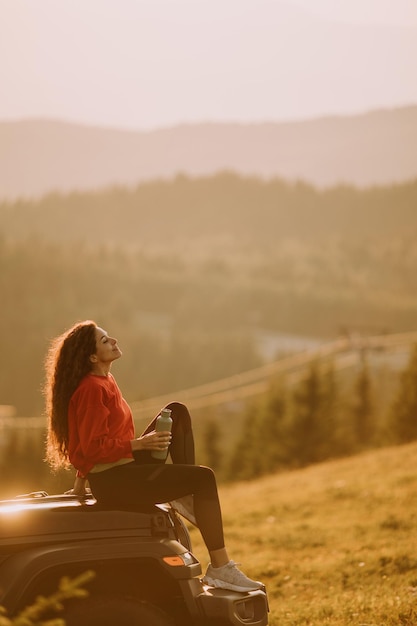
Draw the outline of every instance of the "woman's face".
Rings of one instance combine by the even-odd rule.
[[[123,355],[117,344],[117,339],[108,336],[107,332],[98,326],[95,330],[96,342],[96,351],[94,355],[92,355],[91,360],[96,363],[109,364]]]

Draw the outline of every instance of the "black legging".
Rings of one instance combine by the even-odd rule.
[[[221,513],[215,476],[211,468],[194,465],[194,444],[190,414],[186,406],[180,403],[174,402],[166,405],[172,412],[172,441],[170,447],[170,453],[173,465],[153,458],[150,451],[139,451],[134,453],[135,462],[118,466],[102,472],[88,474],[88,478],[92,491],[100,506],[113,509],[118,508],[132,510],[140,510],[152,504],[168,502],[190,494],[194,494],[194,511],[196,520],[202,536],[209,551],[224,548],[224,539]],[[146,429],[143,435],[155,429],[156,417]]]

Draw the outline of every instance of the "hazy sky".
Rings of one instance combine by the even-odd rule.
[[[333,114],[355,113],[371,109],[417,104],[417,0],[0,0],[0,121],[32,117],[55,118],[97,125],[142,129],[199,121],[279,121]]]

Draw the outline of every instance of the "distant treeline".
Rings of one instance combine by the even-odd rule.
[[[332,236],[361,241],[365,238],[392,235],[416,234],[417,181],[385,187],[359,189],[343,185],[324,190],[319,190],[303,182],[291,183],[278,179],[267,181],[226,172],[205,178],[189,178],[181,175],[170,181],[156,181],[143,183],[135,189],[113,188],[95,192],[73,193],[63,195],[56,193],[35,201],[20,201],[0,204],[0,230],[9,236],[20,238],[36,235],[53,242],[82,241],[88,244],[106,244],[151,248],[175,249],[186,244],[192,249],[215,246],[237,250],[255,250],[265,246],[272,250],[279,242],[290,239],[317,242]]]
[[[417,263],[416,230],[417,182],[385,188],[362,190],[341,186],[322,192],[302,183],[292,185],[280,180],[266,181],[225,173],[209,178],[192,180],[182,175],[171,181],[146,183],[133,190],[115,188],[94,193],[53,194],[36,201],[0,204],[0,283],[2,298],[0,310],[0,339],[4,351],[0,383],[0,404],[15,405],[19,415],[39,415],[42,411],[43,360],[50,339],[79,319],[93,318],[118,338],[124,352],[115,372],[127,399],[131,401],[207,382],[260,365],[263,359],[257,341],[257,331],[285,332],[316,337],[334,337],[346,328],[366,332],[414,330],[417,317]]]

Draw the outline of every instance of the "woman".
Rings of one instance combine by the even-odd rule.
[[[224,541],[221,513],[215,476],[210,468],[194,465],[194,447],[190,416],[186,407],[178,402],[167,405],[172,411],[172,432],[155,432],[155,418],[141,436],[135,437],[131,411],[110,371],[113,362],[123,356],[116,341],[93,321],[84,321],[75,325],[52,342],[46,361],[46,382],[45,389],[48,424],[47,458],[53,468],[74,466],[77,472],[74,488],[76,493],[84,494],[87,479],[99,505],[112,508],[139,508],[152,504],[172,501],[193,493],[195,519],[209,552],[211,562],[203,579],[209,585],[242,592],[262,588],[262,583],[249,579],[229,559]],[[173,463],[167,464],[152,457],[153,450],[169,450]]]

